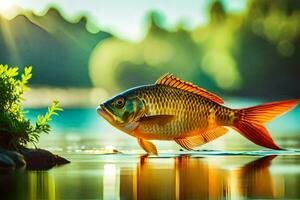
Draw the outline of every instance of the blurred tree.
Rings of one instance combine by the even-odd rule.
[[[299,97],[300,91],[300,78],[299,80],[300,68],[299,62],[300,54],[299,50],[300,38],[300,15],[299,11],[300,5],[300,1],[291,0],[285,1],[255,0],[250,5],[238,35],[240,42],[240,46],[239,50],[235,52],[235,58],[238,63],[240,72],[244,83],[242,90],[235,94],[250,96],[269,97],[280,96],[284,97],[289,96]]]
[[[143,41],[136,43],[132,43],[112,38],[98,45],[92,55],[90,65],[90,73],[93,83],[98,86],[116,90],[123,89],[142,84],[150,83],[165,72],[171,72],[210,90],[234,95],[253,96],[258,97],[299,96],[300,90],[300,82],[298,78],[300,70],[299,65],[299,18],[300,20],[298,1],[285,1],[255,0],[249,2],[249,7],[246,13],[226,13],[221,1],[213,1],[209,13],[210,19],[208,24],[188,32],[179,26],[177,30],[169,31],[164,28],[164,19],[162,15],[155,12],[149,15],[148,33]]]
[[[207,26],[197,28],[191,32],[193,38],[198,47],[199,55],[197,56],[201,69],[214,81],[215,81],[218,87],[224,90],[230,90],[228,91],[239,89],[242,81],[239,73],[238,66],[235,59],[233,55],[233,51],[238,47],[239,42],[235,35],[238,30],[239,30],[241,22],[240,18],[227,14],[224,9],[222,5],[218,0],[212,4],[210,11],[210,20]]]
[[[189,32],[186,31],[179,27],[177,31],[171,32],[161,28],[162,16],[154,12],[149,15],[148,33],[142,41],[136,44],[127,42],[114,38],[112,38],[103,42],[96,47],[91,57],[90,68],[90,74],[93,82],[96,86],[108,88],[121,89],[148,83],[152,83],[162,75],[165,73],[170,72],[174,73],[185,79],[189,79],[192,77],[198,83],[211,83],[208,77],[200,71],[197,58],[197,47],[191,38]],[[201,77],[200,81],[198,77]]]

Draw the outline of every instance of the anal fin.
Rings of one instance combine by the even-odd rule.
[[[218,127],[216,128],[206,132],[200,133],[197,135],[192,136],[183,138],[176,138],[175,141],[178,144],[183,148],[187,150],[192,150],[196,147],[207,143],[227,133],[228,131],[228,129],[224,127]]]

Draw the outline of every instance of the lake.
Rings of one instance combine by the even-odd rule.
[[[67,109],[52,121],[54,131],[49,135],[43,135],[38,146],[52,151],[70,160],[71,164],[64,165],[45,171],[31,171],[21,170],[14,172],[0,174],[1,199],[152,199],[218,199],[222,198],[235,199],[300,199],[300,152],[296,149],[300,149],[300,107],[282,117],[275,120],[267,126],[278,145],[290,150],[280,151],[274,151],[262,148],[252,144],[237,133],[232,131],[225,136],[202,147],[200,151],[189,152],[183,151],[173,142],[155,142],[160,152],[159,156],[144,156],[135,139],[113,128],[106,122],[96,115],[95,109],[90,108],[74,109]],[[27,116],[32,119],[37,114],[43,113],[46,109],[31,109]],[[231,104],[237,107],[258,104],[255,102],[240,102],[232,101]],[[122,153],[112,153],[114,148]]]

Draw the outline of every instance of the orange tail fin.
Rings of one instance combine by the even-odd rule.
[[[258,145],[272,149],[280,150],[281,148],[277,145],[276,145],[271,136],[267,130],[263,125],[265,123],[270,121],[276,117],[283,114],[287,112],[299,104],[300,100],[285,100],[287,101],[282,101],[269,103],[244,109],[238,110],[238,117],[235,121],[232,128],[236,130],[245,137],[254,143]]]

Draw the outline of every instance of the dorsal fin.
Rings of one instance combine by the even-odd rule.
[[[224,103],[223,99],[212,93],[193,84],[189,82],[184,81],[174,76],[173,74],[168,73],[164,75],[155,82],[155,84],[160,85],[164,85],[180,89],[190,92],[195,94],[200,95],[213,101],[217,103],[222,104]]]

